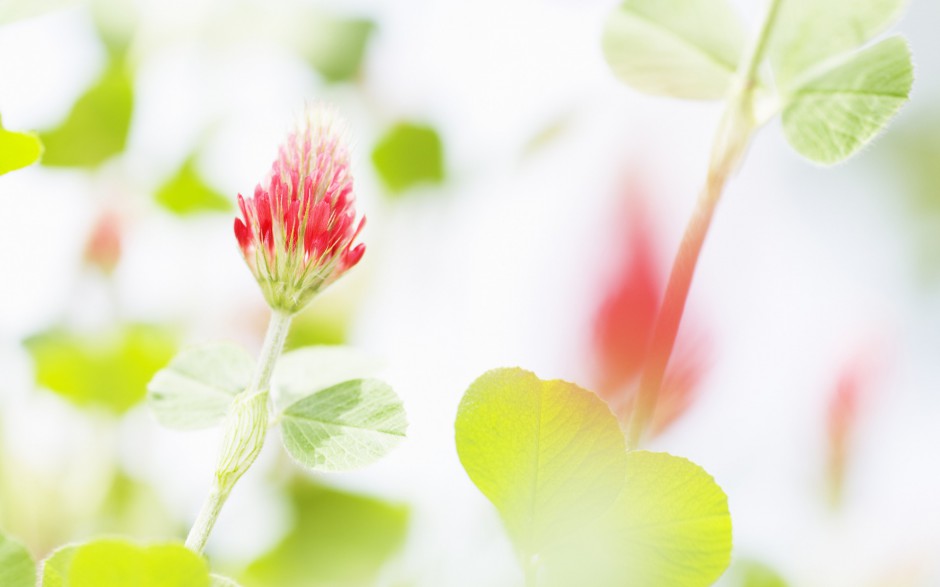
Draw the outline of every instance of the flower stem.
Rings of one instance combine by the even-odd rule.
[[[655,321],[653,333],[634,408],[628,425],[627,438],[629,449],[637,449],[654,414],[668,363],[673,351],[696,267],[716,208],[728,179],[741,164],[752,136],[759,125],[754,112],[754,96],[758,81],[758,71],[767,49],[770,37],[782,0],[771,0],[759,33],[740,67],[737,82],[729,95],[726,108],[715,136],[707,177],[685,231],[673,264],[661,306]]]
[[[223,506],[236,483],[252,465],[263,447],[268,425],[268,387],[275,364],[283,348],[291,320],[292,314],[277,311],[273,311],[255,371],[249,386],[235,398],[232,408],[226,420],[223,442],[223,446],[209,493],[186,540],[186,547],[198,553],[202,552]]]

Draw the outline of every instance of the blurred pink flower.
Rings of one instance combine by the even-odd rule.
[[[650,356],[650,344],[664,288],[664,272],[657,253],[655,227],[647,207],[648,196],[645,187],[635,179],[630,179],[625,187],[625,213],[617,216],[617,233],[624,235],[617,248],[626,253],[617,256],[617,263],[607,283],[603,286],[593,322],[593,345],[595,382],[598,392],[624,424],[629,420],[643,369]],[[657,401],[657,406],[649,430],[651,437],[661,433],[690,407],[705,370],[707,352],[701,336],[687,337],[682,330],[669,363]]]
[[[119,215],[116,211],[108,209],[101,213],[91,231],[86,242],[83,257],[84,263],[89,266],[97,268],[105,274],[112,274],[121,257],[123,224]]]
[[[281,147],[266,184],[257,186],[253,197],[237,196],[242,216],[235,220],[234,231],[245,261],[261,287],[268,304],[274,309],[292,313],[299,311],[319,292],[360,261],[366,246],[355,242],[365,222],[364,216],[357,221],[349,157],[342,126],[333,111],[320,104],[307,108],[303,118]]]

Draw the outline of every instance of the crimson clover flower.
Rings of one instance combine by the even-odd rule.
[[[239,193],[238,201],[242,216],[234,221],[234,231],[245,261],[258,282],[271,309],[292,313],[299,311],[319,292],[359,262],[365,250],[365,244],[355,242],[365,222],[364,216],[357,221],[348,149],[343,134],[343,126],[332,110],[322,105],[309,106],[300,122],[280,148],[266,183],[257,185],[253,197],[245,198]]]

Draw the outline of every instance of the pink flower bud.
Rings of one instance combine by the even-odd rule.
[[[365,217],[357,218],[348,151],[339,121],[331,110],[321,105],[308,107],[302,120],[280,148],[266,184],[257,186],[252,197],[237,196],[242,217],[235,219],[234,232],[245,261],[261,287],[267,301],[272,308],[292,313],[300,310],[321,290],[337,279],[361,259],[366,245],[355,242],[365,222]]]

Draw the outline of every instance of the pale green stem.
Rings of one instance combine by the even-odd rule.
[[[706,180],[686,229],[673,265],[660,308],[656,318],[647,358],[641,378],[636,401],[627,429],[627,442],[630,449],[638,448],[655,412],[656,405],[669,360],[672,354],[697,263],[715,211],[728,179],[741,164],[752,136],[759,126],[754,107],[754,91],[758,84],[758,69],[763,61],[782,0],[770,0],[766,16],[759,32],[740,67],[736,82],[729,95],[726,107],[715,136]]]
[[[291,320],[291,314],[274,310],[272,314],[259,358],[250,385],[236,397],[226,421],[222,449],[210,491],[186,540],[186,547],[198,553],[202,552],[224,504],[236,483],[252,465],[263,447],[268,425],[268,389],[274,366],[283,348]]]

